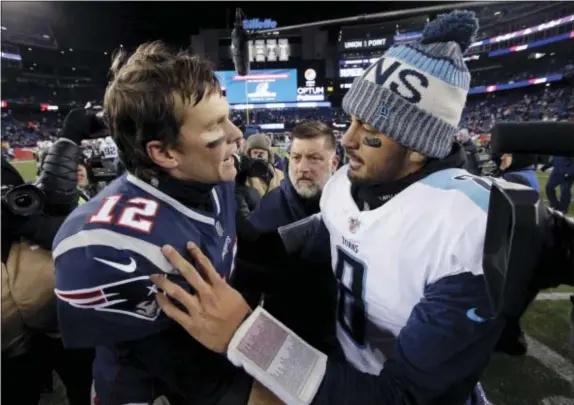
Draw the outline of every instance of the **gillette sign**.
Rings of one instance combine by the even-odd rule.
[[[350,51],[348,50],[363,49],[372,49],[377,48],[386,47],[388,42],[386,38],[372,38],[374,39],[358,40],[354,40],[342,42],[340,46],[343,50]]]
[[[276,21],[269,19],[262,20],[260,19],[250,19],[248,20],[243,20],[243,28],[246,30],[251,31],[269,29],[275,29],[278,25]]]

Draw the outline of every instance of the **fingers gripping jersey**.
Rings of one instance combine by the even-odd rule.
[[[376,210],[361,211],[352,197],[346,166],[333,176],[324,189],[321,200],[321,215],[330,235],[332,266],[339,283],[339,295],[337,335],[348,361],[357,369],[365,373],[379,375],[388,360],[392,358],[413,385],[419,387],[418,397],[429,399],[449,391],[460,379],[475,373],[488,358],[488,350],[497,340],[496,326],[488,320],[489,305],[482,274],[482,257],[490,184],[488,180],[470,175],[463,169],[448,169],[434,173],[408,187]],[[457,370],[458,362],[469,368]],[[484,342],[485,349],[478,348]]]
[[[191,259],[185,245],[189,241],[196,243],[208,257],[221,275],[227,277],[232,270],[235,253],[235,208],[233,183],[225,183],[215,186],[212,191],[213,213],[192,210],[146,183],[128,174],[117,179],[94,198],[77,208],[67,219],[58,232],[53,247],[56,272],[56,290],[60,328],[66,347],[99,347],[93,372],[111,384],[118,384],[112,377],[115,348],[122,344],[150,337],[179,326],[162,314],[155,300],[156,289],[148,277],[153,274],[162,274],[189,290],[189,286],[161,253],[161,246],[171,244],[185,257]],[[197,350],[197,345],[182,342],[182,347],[157,347],[162,356],[181,357],[177,350]]]

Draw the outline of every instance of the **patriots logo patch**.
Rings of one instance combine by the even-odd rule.
[[[156,320],[159,316],[161,311],[155,300],[155,295],[158,291],[157,287],[153,284],[148,276],[142,276],[116,282],[91,288],[66,291],[55,289],[55,293],[59,299],[66,302],[74,307],[82,309],[92,309],[98,311],[122,314],[145,320],[152,321]]]

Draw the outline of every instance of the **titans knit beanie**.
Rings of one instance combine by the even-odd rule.
[[[403,146],[432,158],[444,158],[450,153],[469,89],[471,77],[462,56],[472,42],[478,29],[478,21],[472,11],[456,11],[440,16],[425,27],[420,41],[393,46],[378,60],[366,70],[362,76],[357,78],[343,100],[343,108],[345,112],[357,118]]]

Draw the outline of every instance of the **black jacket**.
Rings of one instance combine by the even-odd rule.
[[[331,267],[330,261],[312,263],[287,254],[277,231],[278,227],[289,224],[313,214],[319,212],[318,198],[313,201],[302,199],[296,192],[287,177],[279,187],[273,190],[262,199],[259,205],[249,218],[250,225],[258,232],[258,237],[252,242],[239,233],[238,238],[238,261],[234,279],[235,286],[249,297],[264,295],[264,307],[306,341],[320,350],[330,353],[338,352],[335,334],[335,317],[337,286]],[[258,303],[251,300],[252,305]]]
[[[38,244],[46,250],[51,250],[52,243],[57,231],[69,213],[76,207],[78,202],[77,179],[76,173],[80,151],[79,147],[71,141],[64,139],[57,142],[50,148],[43,159],[40,176],[35,182],[36,186],[44,191],[45,196],[43,213],[27,217],[19,217],[12,215],[6,210],[2,209],[2,260],[5,261],[9,252],[9,248],[13,242],[20,237],[24,237]],[[2,186],[17,186],[25,183],[17,171],[6,159],[2,158]]]

